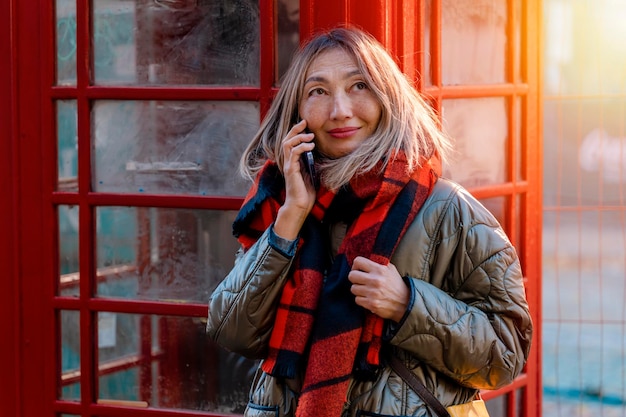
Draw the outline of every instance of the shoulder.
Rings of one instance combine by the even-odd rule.
[[[502,262],[509,264],[515,261],[517,257],[515,250],[504,230],[494,214],[462,186],[448,179],[440,178],[437,183],[430,197],[431,201],[424,205],[421,222],[431,238],[430,245],[439,245],[439,249],[448,250],[471,261],[470,264],[476,266],[489,259],[496,260],[503,257]]]
[[[500,227],[499,223],[493,214],[461,185],[449,179],[441,177],[436,183],[430,195],[425,202],[416,219],[414,226],[425,228],[430,235],[440,231],[446,234],[453,234],[459,227],[468,228],[481,224],[493,227]]]
[[[456,257],[468,257],[472,259],[472,264],[477,265],[495,252],[511,246],[507,237],[494,215],[462,186],[446,178],[440,178],[397,248],[396,261],[405,267],[403,272],[417,278],[428,274],[427,269],[423,269],[426,265],[430,265],[436,259],[443,263],[450,262]]]

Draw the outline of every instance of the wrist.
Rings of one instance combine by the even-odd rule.
[[[302,211],[292,209],[282,206],[278,211],[276,219],[274,223],[274,233],[281,238],[289,240],[295,240],[298,236],[301,228],[308,214]]]

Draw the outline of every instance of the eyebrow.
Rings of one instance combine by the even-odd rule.
[[[310,82],[326,82],[327,80],[326,78],[319,76],[312,76],[308,78],[307,78],[304,83],[305,85]],[[344,79],[348,79],[355,76],[362,75],[362,72],[359,70],[355,70],[348,73],[344,76]]]

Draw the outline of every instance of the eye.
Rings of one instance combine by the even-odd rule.
[[[368,85],[364,82],[358,82],[355,84],[355,88],[359,90],[364,90],[368,88]]]
[[[317,88],[315,88],[311,90],[310,89],[309,96],[323,95],[325,94],[325,90],[323,88],[319,87]]]

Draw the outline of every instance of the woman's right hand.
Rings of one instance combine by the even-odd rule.
[[[285,202],[278,212],[274,225],[274,232],[282,238],[292,240],[296,238],[307,216],[313,207],[316,196],[316,191],[310,181],[306,180],[302,174],[301,157],[304,152],[313,150],[315,146],[313,142],[314,137],[313,133],[306,133],[306,120],[302,120],[292,127],[282,142],[284,159],[283,164],[283,171],[286,191]]]

